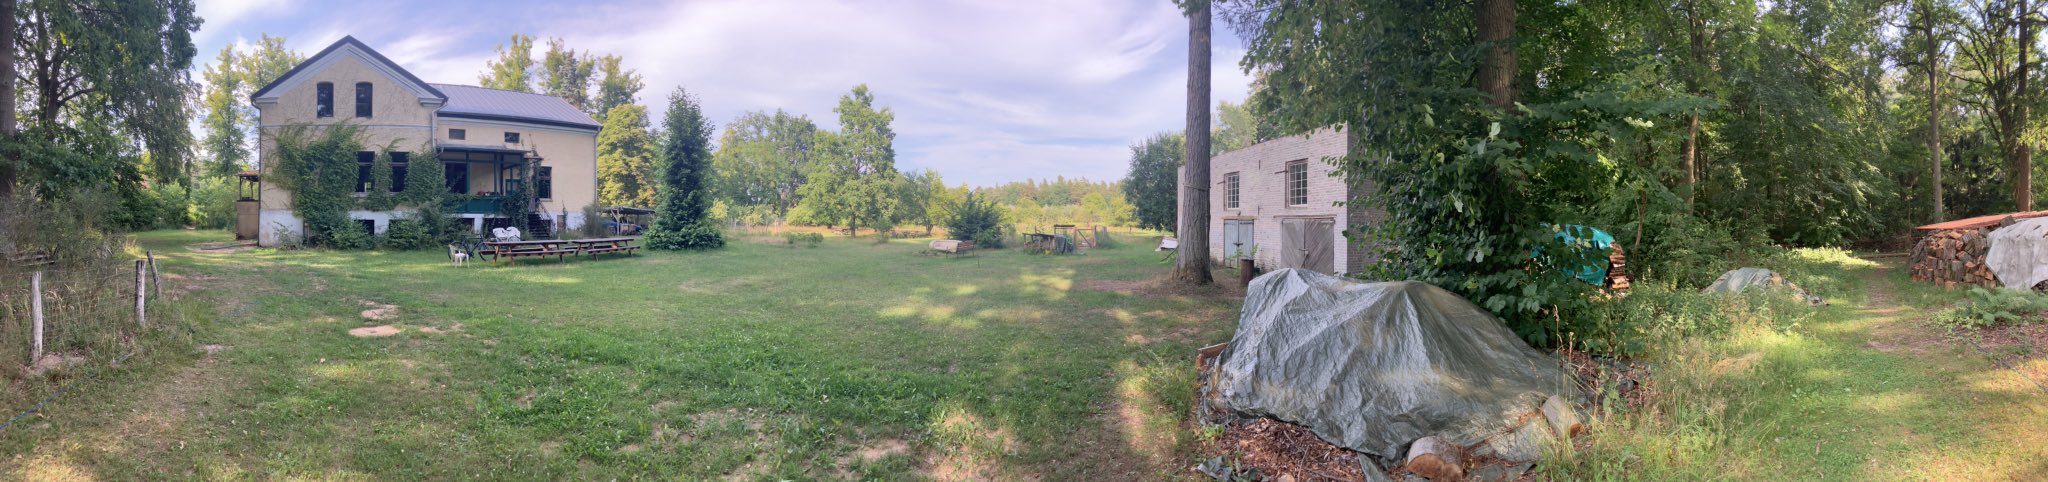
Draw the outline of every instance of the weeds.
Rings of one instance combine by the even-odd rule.
[[[2043,321],[2041,313],[2048,310],[2048,296],[2029,291],[1999,288],[1994,290],[1975,286],[1967,292],[1965,301],[1953,309],[1939,313],[1934,318],[1936,322],[1952,330],[1965,329],[1981,329],[2003,324],[2036,323]]]

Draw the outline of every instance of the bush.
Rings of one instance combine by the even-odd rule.
[[[791,247],[793,247],[799,244],[803,244],[810,248],[816,248],[824,240],[824,236],[820,233],[806,232],[789,232],[782,235]]]
[[[385,235],[386,239],[384,244],[386,248],[401,250],[421,250],[444,246],[447,240],[440,238],[433,233],[426,223],[415,219],[396,219],[391,221]]]
[[[1954,329],[1986,328],[2002,324],[2037,323],[2042,321],[2041,313],[2048,310],[2048,296],[2029,291],[2002,288],[1992,289],[1973,287],[1967,293],[1967,300],[1957,307],[1936,316],[1936,320]]]
[[[1003,209],[987,198],[970,192],[961,199],[953,210],[954,216],[945,224],[952,240],[973,241],[977,248],[996,249],[1003,247]]]
[[[722,247],[724,243],[723,234],[719,226],[706,222],[699,222],[678,229],[669,231],[651,230],[646,237],[646,245],[651,249],[675,250],[688,249],[713,249]]]
[[[354,223],[349,223],[343,227],[331,230],[326,240],[326,246],[336,249],[345,250],[362,250],[373,249],[377,247],[379,239],[371,233],[364,230]]]

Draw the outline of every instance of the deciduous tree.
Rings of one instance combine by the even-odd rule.
[[[531,53],[534,45],[534,38],[528,35],[516,33],[510,37],[510,44],[500,44],[495,49],[497,58],[488,62],[485,73],[481,74],[478,81],[480,86],[488,88],[533,93],[530,71],[536,67]]]
[[[635,104],[626,104],[614,108],[606,120],[597,140],[599,189],[599,203],[609,206],[651,207],[656,204],[657,166],[654,137],[649,133],[646,108]]]
[[[1185,146],[1181,134],[1168,132],[1157,134],[1142,142],[1131,146],[1132,155],[1128,175],[1122,183],[1123,196],[1135,207],[1136,224],[1140,227],[1159,230],[1172,230],[1178,221],[1178,171],[1183,162]]]

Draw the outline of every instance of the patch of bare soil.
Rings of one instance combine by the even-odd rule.
[[[389,325],[381,325],[377,326],[357,328],[349,330],[348,334],[352,336],[368,338],[375,337],[386,337],[395,335],[401,332],[399,328]]]
[[[2026,323],[2022,324],[2003,324],[1975,331],[1977,345],[2005,366],[2011,367],[2037,383],[2048,383],[2048,369],[2037,363],[2027,363],[2035,360],[2048,359],[2048,323]]]
[[[849,454],[837,458],[837,474],[841,479],[852,480],[858,479],[857,475],[849,470],[857,463],[862,464],[871,464],[888,457],[910,453],[910,445],[902,440],[891,438],[878,439],[862,445]]]
[[[51,372],[85,364],[88,360],[85,356],[72,354],[58,353],[46,353],[32,364],[24,368],[25,378],[36,378]]]
[[[385,304],[366,300],[361,303],[368,308],[360,313],[360,316],[365,319],[375,321],[384,321],[396,318],[399,312],[399,307],[395,305]]]
[[[461,331],[463,327],[462,323],[458,323],[446,328],[442,328],[430,326],[418,328],[418,331],[430,334],[441,334],[456,333]]]
[[[1255,469],[1269,479],[1364,481],[1365,476],[1358,461],[1356,453],[1325,442],[1308,429],[1299,425],[1262,418],[1250,423],[1228,427],[1211,444],[1210,454],[1235,454],[1240,469]]]

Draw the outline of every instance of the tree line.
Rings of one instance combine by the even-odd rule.
[[[1348,125],[1350,155],[1334,161],[1346,180],[1372,188],[1359,202],[1388,211],[1385,222],[1348,227],[1353,237],[1380,240],[1375,277],[1424,280],[1454,290],[1505,316],[1526,337],[1542,341],[1569,328],[1542,322],[1590,306],[1584,287],[1527,266],[1531,251],[1555,243],[1565,225],[1594,226],[1612,233],[1630,255],[1630,267],[1682,285],[1705,284],[1720,270],[1776,246],[1900,245],[1916,223],[2033,208],[2041,97],[2040,4],[2021,0],[1666,0],[1409,2],[1389,0],[1232,0],[1214,2],[1213,16],[1247,42],[1241,67],[1260,79],[1247,104],[1257,132],[1284,133]],[[1167,167],[1136,168],[1170,163],[1170,142],[1155,138],[1135,147],[1129,189],[1158,189]],[[1212,1],[1182,0],[1184,10],[1206,26]],[[1132,195],[1142,218],[1157,222],[1149,209],[1157,195]]]

